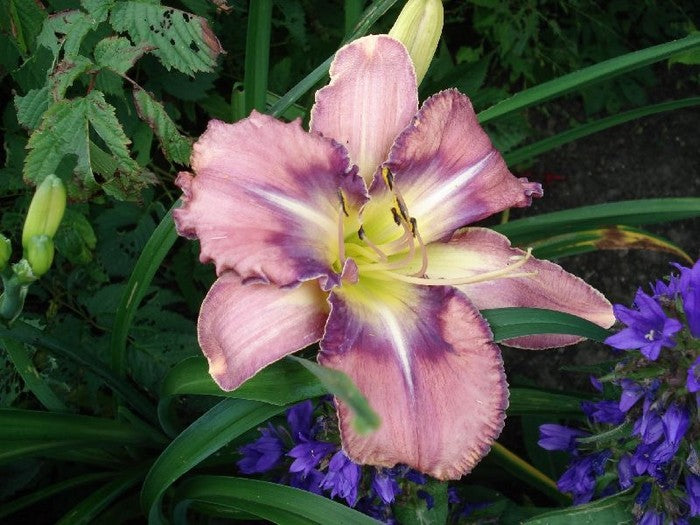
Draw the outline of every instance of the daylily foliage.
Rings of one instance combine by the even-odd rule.
[[[298,122],[284,123],[258,113],[232,125],[214,120],[193,148],[192,173],[181,173],[177,181],[184,193],[184,205],[174,215],[179,234],[201,240],[201,262],[215,262],[218,278],[203,303],[197,333],[215,381],[225,390],[233,390],[267,364],[320,340],[319,363],[348,374],[383,420],[378,431],[362,436],[351,427],[349,407],[336,400],[344,452],[355,462],[390,467],[400,462],[441,479],[460,478],[486,454],[503,427],[508,391],[500,352],[479,309],[511,306],[549,308],[576,314],[607,328],[614,322],[611,306],[600,293],[556,265],[511,247],[506,237],[484,228],[457,229],[507,208],[525,206],[542,194],[540,185],[514,177],[479,125],[469,99],[455,90],[439,92],[418,108],[415,70],[404,45],[388,36],[369,36],[339,49],[330,70],[331,83],[317,92],[308,134]],[[535,349],[572,344],[579,339],[570,335],[525,336],[508,342],[513,346]]]

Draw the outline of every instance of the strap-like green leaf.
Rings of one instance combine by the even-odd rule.
[[[245,115],[249,114],[253,109],[263,113],[266,109],[266,105],[269,63],[269,56],[272,10],[272,0],[257,0],[253,2],[249,2],[249,6],[245,60],[244,83]]]
[[[135,265],[116,311],[115,320],[111,331],[110,350],[113,370],[119,375],[124,376],[126,344],[129,328],[137,310],[158,268],[174,243],[177,237],[172,218],[172,210],[179,206],[179,200],[171,208],[156,228],[144,247]]]
[[[481,310],[481,314],[485,317],[492,329],[495,341],[502,341],[522,336],[540,334],[559,334],[576,335],[603,342],[610,334],[607,330],[585,319],[567,313],[551,310],[532,308],[502,308]]]
[[[371,432],[377,429],[381,423],[380,417],[371,407],[366,399],[347,375],[342,372],[321,366],[311,361],[293,356],[287,357],[299,363],[316,376],[329,392],[343,401],[350,407],[353,413],[353,427],[358,433],[363,434]]]
[[[585,398],[565,393],[559,393],[529,388],[522,388],[514,387],[510,389],[509,405],[507,412],[509,416],[537,414],[581,416],[580,404]]]
[[[315,376],[299,363],[291,359],[283,359],[267,366],[234,391],[226,392],[218,387],[209,374],[206,360],[202,355],[185,359],[172,368],[163,381],[161,397],[177,395],[213,395],[258,401],[278,405],[287,405],[306,399],[320,396],[326,394],[327,390]]]
[[[348,507],[324,497],[305,491],[282,485],[252,479],[218,476],[199,476],[186,481],[175,497],[184,502],[196,501],[230,507],[274,522],[280,525],[295,524],[312,524],[375,525],[379,522]]]
[[[563,76],[522,91],[511,97],[479,113],[478,118],[481,123],[485,123],[569,92],[639,68],[663,60],[672,56],[700,46],[700,32],[684,38],[630,53],[611,59]]]
[[[331,56],[318,66],[302,80],[293,87],[273,105],[269,112],[272,115],[277,117],[284,113],[289,106],[290,106],[308,91],[314,87],[328,72],[333,56]],[[344,39],[343,43],[347,43],[360,37],[366,34],[375,22],[395,4],[397,0],[375,0],[365,11],[363,16],[357,24],[354,31]]]
[[[620,225],[609,227],[589,229],[547,237],[530,244],[533,249],[533,255],[538,258],[551,259],[599,250],[634,249],[639,249],[669,253],[692,264],[694,262],[685,251],[673,242],[665,238],[640,229],[627,226]]]
[[[559,525],[582,524],[614,524],[618,525],[631,524],[635,522],[631,509],[631,495],[627,493],[622,493],[598,500],[591,503],[545,513],[525,521],[523,525]]]
[[[10,338],[4,338],[0,337],[0,344],[6,351],[17,372],[23,379],[27,387],[36,397],[43,406],[49,410],[60,412],[67,411],[67,407],[63,402],[42,379],[28,355],[23,345]]]
[[[512,151],[504,155],[507,163],[513,165],[530,159],[550,150],[578,139],[627,122],[655,114],[700,105],[700,97],[692,97],[685,99],[670,101],[638,108],[601,119],[576,126],[558,134]]]
[[[154,406],[132,386],[116,376],[87,350],[78,346],[50,336],[36,328],[19,320],[9,330],[0,324],[0,337],[12,339],[44,348],[76,363],[103,381],[106,386],[122,397],[137,411],[149,421],[154,419],[156,411]]]
[[[227,399],[222,401],[207,412],[176,437],[157,459],[146,476],[141,493],[141,504],[148,514],[150,524],[157,525],[164,523],[160,502],[163,494],[176,480],[238,436],[270,418],[284,411],[285,407],[276,406],[252,401],[233,399]]]
[[[493,229],[509,237],[514,245],[526,245],[543,237],[601,227],[618,225],[637,226],[685,219],[700,216],[700,198],[664,198],[621,201],[582,207],[540,215],[493,226]]]
[[[12,440],[19,441],[78,441],[88,444],[100,446],[105,445],[128,445],[157,446],[158,442],[154,441],[152,434],[143,431],[133,426],[110,419],[63,413],[13,409],[0,409],[0,441]]]

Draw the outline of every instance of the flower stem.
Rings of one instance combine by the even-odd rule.
[[[571,505],[571,498],[559,491],[555,481],[496,441],[492,446],[490,456],[496,464],[517,478],[531,486],[560,504],[567,505]]]

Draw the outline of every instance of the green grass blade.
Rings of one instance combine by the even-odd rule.
[[[36,490],[29,494],[12,501],[6,503],[0,506],[0,520],[16,512],[33,505],[41,501],[61,493],[83,485],[95,483],[115,475],[110,472],[101,472],[83,475],[68,479]]]
[[[272,9],[272,0],[250,0],[249,6],[244,73],[244,87],[245,109],[246,116],[254,109],[265,113],[267,92]]]
[[[298,362],[314,375],[326,388],[329,392],[343,401],[349,406],[353,413],[352,425],[359,434],[369,433],[377,429],[381,423],[379,415],[372,409],[367,400],[347,375],[339,371],[324,367],[311,361],[294,356],[288,356],[288,358]]]
[[[71,450],[84,444],[85,443],[77,440],[47,441],[30,441],[24,440],[18,441],[6,439],[0,442],[0,464],[14,460],[27,457],[41,457],[50,455],[56,452]]]
[[[617,57],[543,83],[520,92],[479,113],[479,122],[484,123],[584,87],[665,59],[700,46],[700,32],[681,39],[654,46]]]
[[[42,379],[28,355],[23,345],[10,338],[0,338],[0,345],[4,347],[17,372],[21,376],[27,387],[44,407],[50,411],[63,412],[68,411],[66,406]]]
[[[512,452],[496,441],[492,446],[489,458],[514,477],[533,487],[554,500],[562,504],[571,504],[571,498],[559,492],[556,482]]]
[[[125,445],[158,446],[159,444],[152,436],[130,425],[110,419],[72,414],[14,409],[0,409],[0,442],[7,440],[25,441],[45,441],[49,442],[60,441],[78,441],[99,446],[112,444]]]
[[[135,265],[116,311],[114,324],[111,331],[110,350],[112,367],[116,374],[123,377],[125,372],[127,338],[130,327],[137,310],[158,268],[174,243],[177,237],[172,218],[172,212],[180,203],[179,199],[170,209],[158,225],[144,247],[142,252]]]
[[[137,411],[149,421],[154,420],[156,413],[155,407],[149,401],[132,386],[122,379],[115,376],[110,369],[97,359],[93,358],[92,353],[88,350],[48,335],[39,329],[18,320],[8,329],[0,324],[0,337],[8,338],[41,347],[72,361],[102,380],[106,386],[122,397]]]
[[[293,87],[272,106],[269,113],[273,116],[278,117],[283,113],[302,96],[324,78],[328,72],[333,56],[331,56]],[[346,35],[343,44],[351,41],[365,35],[376,21],[388,10],[395,4],[397,0],[375,0],[365,11],[362,17],[355,27],[354,31],[350,35]]]
[[[515,150],[504,155],[508,164],[513,165],[526,161],[550,150],[579,139],[630,121],[656,114],[700,105],[700,97],[692,97],[684,99],[671,101],[642,107],[577,126],[561,133]]]
[[[361,16],[364,0],[344,0],[344,19],[345,35],[350,35]]]
[[[685,219],[700,216],[700,198],[664,198],[660,199],[647,199],[615,202],[582,207],[540,215],[493,226],[494,230],[508,236],[514,245],[524,245],[548,236],[594,228],[617,225],[638,226]]]
[[[607,330],[585,319],[563,312],[534,308],[500,308],[481,310],[481,313],[488,322],[493,332],[495,341],[501,341],[528,335],[543,334],[559,334],[576,335],[603,342],[610,334]]]
[[[227,503],[235,509],[242,510],[282,525],[289,523],[306,523],[322,525],[333,523],[348,525],[375,525],[379,522],[350,508],[322,496],[298,489],[278,484],[251,479],[219,476],[198,476],[185,482],[177,494],[178,499],[213,503],[220,506]]]
[[[157,525],[164,523],[160,502],[164,493],[176,480],[238,436],[274,416],[284,411],[284,407],[237,399],[225,399],[212,408],[176,437],[157,459],[149,471],[143,484],[141,494],[141,504],[148,514],[150,524]]]
[[[536,516],[523,522],[524,525],[559,525],[582,524],[611,524],[622,525],[635,523],[635,519],[631,511],[632,507],[632,495],[628,492],[624,492],[586,504],[545,513]]]
[[[580,402],[588,398],[577,396],[567,393],[562,393],[547,391],[531,388],[524,388],[512,387],[510,390],[509,405],[507,412],[509,416],[517,416],[538,414],[542,414],[554,416],[568,416],[577,417],[581,416]]]
[[[115,479],[97,489],[89,496],[65,514],[57,523],[57,525],[81,525],[95,522],[94,519],[106,508],[122,494],[141,479],[145,472],[145,468],[138,467],[121,474]]]
[[[161,392],[162,397],[178,395],[211,395],[245,399],[279,405],[286,405],[326,394],[327,390],[316,377],[299,363],[289,359],[282,359],[264,368],[234,391],[226,392],[220,389],[209,375],[207,361],[203,356],[195,356],[183,360],[170,370],[163,382]]]

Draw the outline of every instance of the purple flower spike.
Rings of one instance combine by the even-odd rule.
[[[700,516],[700,476],[690,474],[685,476],[685,483],[690,509],[690,516]]]
[[[681,271],[680,284],[681,295],[683,302],[683,307],[690,330],[691,334],[695,337],[700,337],[700,260],[694,264],[693,268],[678,267]]]
[[[357,502],[358,496],[358,490],[361,474],[360,467],[349,459],[342,450],[334,454],[329,464],[327,473],[321,485],[322,488],[331,491],[330,497],[338,496],[345,499],[348,504],[353,508]]]
[[[590,501],[595,491],[596,477],[603,473],[605,463],[611,456],[611,451],[604,451],[600,453],[589,455],[575,460],[570,467],[566,470],[557,483],[559,490],[563,492],[569,492],[573,494],[574,504],[577,505]]]
[[[691,365],[688,369],[687,376],[686,385],[688,392],[696,392],[700,391],[700,355]]]
[[[634,425],[633,434],[641,436],[643,444],[651,444],[656,442],[662,436],[664,431],[663,426],[663,422],[655,409],[651,408],[654,400],[651,395],[647,395],[644,402],[643,412],[642,417],[637,420]]]
[[[287,422],[288,422],[293,440],[297,443],[302,442],[302,438],[309,439],[311,438],[312,429],[311,429],[313,409],[313,403],[309,400],[296,404],[287,411]]]
[[[664,514],[660,512],[656,512],[651,510],[647,510],[642,517],[638,523],[638,525],[663,525],[664,519]]]
[[[602,401],[594,403],[586,401],[581,403],[581,407],[584,413],[591,419],[597,422],[615,425],[622,423],[625,418],[625,413],[620,410],[617,402],[613,401]]]
[[[374,474],[371,487],[372,489],[385,504],[390,504],[394,501],[396,496],[401,492],[398,484],[391,472],[385,469],[378,469]]]
[[[588,435],[586,432],[579,430],[556,424],[544,424],[539,427],[540,437],[538,444],[541,448],[548,450],[560,450],[572,452],[576,449],[576,438]]]
[[[290,486],[311,492],[320,495],[322,494],[321,484],[324,478],[324,474],[317,470],[313,469],[306,474],[300,473],[292,473],[289,479],[289,484]]]
[[[659,464],[665,463],[671,460],[678,450],[680,443],[686,432],[690,422],[688,410],[674,402],[666,411],[662,417],[665,439],[657,449],[652,453],[650,458],[652,462]]]
[[[633,472],[631,462],[631,458],[629,454],[624,454],[620,459],[618,465],[618,475],[620,487],[624,490],[632,486],[632,482]]]
[[[287,455],[295,459],[288,471],[294,473],[301,473],[304,477],[316,467],[320,461],[337,449],[336,445],[329,443],[310,440],[296,445]]]
[[[681,324],[677,319],[668,318],[659,304],[652,298],[639,289],[635,297],[636,310],[627,308],[621,305],[614,305],[614,312],[617,319],[628,326],[618,333],[606,339],[605,343],[615,348],[624,350],[639,349],[644,356],[651,360],[657,360],[662,347],[672,348],[676,344],[672,336],[683,328]]]
[[[261,437],[251,443],[240,448],[239,451],[243,457],[236,463],[243,474],[263,473],[268,471],[277,466],[282,455],[282,450],[283,444],[271,427],[267,429],[261,429]]]
[[[623,389],[619,404],[619,409],[623,412],[628,412],[644,394],[644,389],[639,384],[632,380],[626,379],[621,379],[620,385]]]

